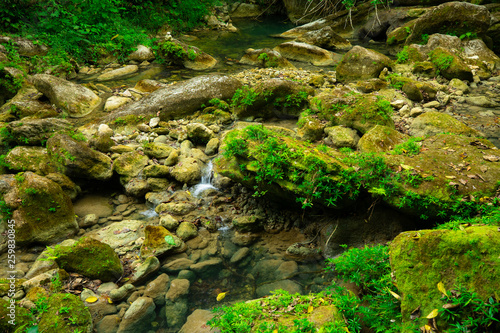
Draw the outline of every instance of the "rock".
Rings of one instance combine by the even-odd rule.
[[[283,279],[292,278],[299,270],[297,263],[294,261],[284,261],[278,268],[277,273],[277,277],[281,279]]]
[[[151,323],[155,318],[155,311],[154,313],[156,307],[152,299],[148,297],[138,297],[130,306],[125,313],[119,326],[117,333],[135,333],[144,330],[149,327]]]
[[[480,96],[467,96],[465,99],[466,103],[472,105],[488,108],[498,107],[499,105],[500,104],[487,97],[482,95]]]
[[[13,93],[9,91],[5,97],[2,96],[3,92],[0,95],[0,113],[10,113],[11,109],[15,109],[15,115],[21,119],[26,117],[41,118],[57,117],[58,113],[55,107],[48,103],[39,100],[44,95],[32,86],[26,86],[21,87],[13,97]],[[11,99],[5,103],[1,100],[6,98],[6,97]]]
[[[179,271],[188,269],[188,268],[195,263],[191,260],[186,258],[179,258],[181,259],[177,259],[173,260],[162,266],[162,271],[173,274],[178,273]]]
[[[74,272],[83,275],[92,279],[98,279],[104,282],[113,281],[117,281],[123,274],[123,267],[118,256],[110,246],[90,237],[84,237],[75,244],[71,246],[61,246],[56,251],[56,261],[60,268],[64,269],[69,272]]]
[[[291,41],[293,42],[289,42],[283,43],[273,48],[285,58],[304,62],[308,62],[315,66],[331,66],[334,62],[333,54],[329,51],[316,46],[304,43]]]
[[[104,111],[109,112],[110,112],[117,109],[130,102],[133,99],[127,97],[117,96],[112,96],[107,99],[104,107]]]
[[[204,70],[212,68],[217,64],[217,60],[208,54],[193,46],[188,45],[176,39],[171,38],[158,41],[156,50],[162,59],[168,63],[172,63],[180,65],[193,70]]]
[[[330,26],[327,26],[317,30],[311,31],[305,33],[297,39],[298,42],[302,42],[320,47],[329,50],[348,50],[352,48],[351,43],[346,39],[335,33]]]
[[[168,231],[168,230],[161,226],[157,226],[147,225],[144,231],[145,233],[145,238],[143,243],[141,246],[140,254],[142,258],[146,258],[152,255],[156,256],[160,256],[170,251],[171,252],[183,246],[182,240]]]
[[[109,245],[113,249],[135,242],[139,237],[140,227],[145,222],[137,220],[124,220],[126,221],[116,222],[98,230],[92,231],[87,235]]]
[[[144,153],[151,158],[161,159],[165,158],[169,158],[170,154],[176,149],[171,146],[167,144],[163,143],[158,143],[152,142],[154,143],[148,143],[144,145]]]
[[[136,177],[144,168],[144,167],[148,165],[148,157],[136,151],[123,154],[116,159],[113,163],[113,171],[117,173],[118,175],[128,177]]]
[[[324,130],[328,137],[331,141],[333,146],[337,148],[347,147],[350,148],[355,148],[360,138],[356,131],[350,128],[342,126],[335,126],[333,127],[328,127],[324,129]]]
[[[189,157],[183,159],[181,163],[176,164],[171,171],[171,175],[179,182],[184,184],[193,185],[197,184],[201,178],[201,169],[200,162],[196,159]]]
[[[160,263],[158,258],[154,256],[150,256],[136,268],[134,273],[130,280],[130,282],[137,285],[142,283],[148,279],[156,272],[157,272],[160,267]]]
[[[33,85],[50,100],[51,104],[54,104],[68,113],[70,117],[74,117],[76,118],[85,116],[95,110],[101,104],[101,99],[89,89],[81,85],[47,74],[37,74],[32,77]]]
[[[149,165],[143,169],[142,175],[145,177],[166,177],[170,175],[170,168],[165,165],[155,164],[153,165]]]
[[[386,56],[376,51],[364,48],[360,46],[355,46],[348,52],[347,52],[336,68],[337,78],[338,82],[345,82],[361,80],[373,78],[377,78],[385,67],[391,68],[392,64],[392,60]]]
[[[119,117],[124,117],[128,115],[141,115],[145,116],[158,114],[162,120],[188,115],[199,109],[202,104],[207,104],[210,99],[217,98],[224,100],[231,99],[236,90],[241,87],[241,82],[236,79],[225,76],[213,75],[215,76],[200,76],[156,90],[149,95],[134,103],[127,105],[123,110],[114,113],[106,117],[103,122],[107,123]]]
[[[207,278],[211,276],[217,276],[221,268],[222,263],[222,259],[220,258],[215,258],[207,260],[197,263],[193,264],[190,266],[190,270],[194,271],[196,274],[202,278]]]
[[[48,53],[49,49],[46,45],[43,44],[38,41],[34,42],[28,39],[23,38],[19,37],[15,37],[11,41],[17,48],[17,52],[22,56],[29,57],[40,56],[44,56]]]
[[[152,298],[156,306],[161,306],[165,304],[165,296],[169,288],[170,284],[170,279],[168,275],[163,273],[156,278],[152,281],[148,283],[146,288],[144,291],[144,297],[148,297]]]
[[[402,87],[401,89],[406,95],[410,100],[418,102],[422,101],[424,98],[423,94],[413,82],[406,82]]]
[[[83,332],[91,332],[93,328],[92,319],[90,312],[79,298],[80,297],[67,293],[57,293],[49,296],[46,312],[43,313],[38,323],[38,330],[45,332],[70,332],[76,330]],[[67,312],[60,312],[61,307],[70,310]],[[53,328],[57,326],[57,330]]]
[[[137,50],[136,50],[129,55],[127,59],[137,61],[139,62],[148,61],[154,60],[155,58],[153,51],[148,47],[140,44],[137,46]]]
[[[177,228],[180,222],[177,220],[172,216],[168,214],[165,214],[160,216],[160,226],[162,226],[168,230],[171,231],[175,231]]]
[[[100,180],[106,180],[112,177],[112,160],[107,156],[90,148],[83,143],[76,140],[65,134],[56,134],[47,141],[47,147],[51,160],[61,172],[70,177]]]
[[[44,177],[35,174],[31,172],[25,172],[14,177],[13,175],[1,175],[0,180],[3,185],[1,191],[5,203],[12,211],[12,218],[15,222],[14,226],[16,231],[16,242],[20,245],[27,245],[35,243],[48,244],[54,243],[73,235],[78,231],[78,226],[75,219],[73,206],[69,197],[61,188],[58,184]]]
[[[385,126],[377,125],[362,136],[358,143],[358,148],[361,152],[365,153],[374,152],[382,152],[390,150],[394,148],[394,146],[403,142],[409,137],[403,134],[402,134],[391,128]]]
[[[449,87],[454,89],[457,90],[467,93],[470,91],[469,87],[466,83],[461,80],[457,78],[452,78],[448,84]]]
[[[196,56],[197,57],[192,60],[188,59],[184,61],[184,67],[188,68],[189,69],[200,71],[207,70],[213,68],[217,64],[217,60],[215,58],[208,54],[194,47],[190,46],[190,49],[195,49]]]
[[[265,68],[286,68],[295,69],[295,66],[293,65],[277,51],[268,48],[253,50],[255,49],[249,49],[245,51],[245,55],[240,59],[240,63],[248,65],[257,66]]]
[[[243,18],[260,16],[262,11],[258,4],[253,4],[245,3],[237,2],[239,3],[234,3],[231,9],[230,14],[231,18]]]
[[[211,311],[199,309],[197,309],[187,317],[187,321],[180,329],[179,333],[214,333],[218,331],[217,329],[206,325],[207,322],[215,316]]]
[[[169,300],[166,300],[166,304],[164,308],[168,328],[174,328],[176,332],[177,330],[185,321],[188,310],[188,302],[186,298],[180,298],[175,303]]]
[[[135,289],[135,288],[132,284],[128,283],[117,289],[111,290],[109,294],[110,297],[113,302],[119,302],[123,300],[129,296]]]
[[[90,227],[98,223],[99,218],[98,217],[96,214],[88,214],[83,217],[83,218],[78,224],[80,228],[85,228]]]
[[[15,142],[22,145],[41,145],[47,141],[51,136],[58,132],[70,131],[72,127],[71,123],[64,119],[52,118],[46,118],[44,119],[24,119],[21,121],[15,121],[11,122],[7,125],[7,129],[13,137]]]
[[[297,283],[291,280],[284,280],[261,285],[256,289],[256,293],[257,297],[262,297],[273,294],[271,292],[278,289],[287,291],[291,294],[299,293],[303,292],[301,286]]]
[[[265,219],[261,216],[252,215],[248,216],[238,216],[233,219],[233,225],[238,231],[243,232],[254,231],[258,231],[263,228],[262,227],[261,222]]]
[[[20,172],[23,171],[29,171],[43,175],[56,171],[56,169],[50,161],[46,148],[40,147],[31,147],[17,146],[8,152],[3,162],[8,166],[9,170]]]
[[[423,230],[400,233],[390,245],[390,261],[395,283],[400,292],[403,323],[410,322],[410,315],[413,310],[420,306],[421,313],[429,313],[436,308],[440,308],[446,303],[454,302],[454,300],[443,300],[441,291],[436,287],[440,282],[448,292],[461,286],[470,292],[477,293],[477,298],[486,299],[495,294],[500,286],[500,271],[498,266],[494,264],[500,254],[500,238],[497,226],[473,226],[460,230]],[[450,322],[444,321],[439,315],[435,323],[444,331],[451,330]],[[427,318],[412,319],[418,326],[427,322]],[[465,317],[459,317],[459,321],[465,320]],[[459,297],[451,294],[452,299]]]
[[[211,138],[206,145],[205,152],[206,155],[213,155],[217,153],[218,152],[219,144],[219,139],[217,138]]]
[[[117,315],[112,314],[114,315],[109,315],[105,316],[99,321],[96,323],[95,328],[97,332],[98,333],[113,333],[117,332],[121,318]]]
[[[462,135],[475,137],[480,136],[480,133],[457,120],[449,115],[437,112],[431,111],[422,114],[416,118],[410,126],[409,132],[413,136],[422,136],[420,137],[435,135],[439,133],[453,133],[458,135]]]
[[[125,184],[124,188],[126,193],[131,196],[139,198],[143,197],[148,191],[150,191],[149,185],[147,180],[138,178],[133,178]]]
[[[242,260],[246,258],[250,251],[248,247],[243,247],[239,249],[231,256],[230,261],[230,263],[233,264],[237,263]]]
[[[171,281],[170,288],[169,288],[166,294],[165,298],[170,301],[173,302],[189,293],[190,284],[189,280],[183,279],[175,279]]]
[[[134,85],[134,90],[136,90],[140,92],[146,92],[148,93],[153,92],[161,88],[164,88],[166,85],[160,82],[153,80],[148,79],[144,79],[137,82],[135,86]]]
[[[313,142],[319,140],[323,137],[324,131],[324,125],[317,117],[311,116],[306,116],[304,117],[300,116],[298,123],[299,127],[297,131],[297,135],[301,140]]]
[[[126,66],[106,72],[98,76],[96,80],[99,82],[115,80],[120,79],[122,79],[131,75],[132,74],[136,73],[139,69],[140,68],[136,65],[126,65]]]
[[[187,127],[187,131],[188,139],[194,143],[205,144],[212,139],[214,135],[213,131],[208,128],[204,125],[200,123],[190,123],[185,127]]]
[[[463,60],[450,51],[446,49],[441,47],[437,47],[429,54],[431,62],[435,64],[438,69],[440,74],[444,77],[450,80],[456,78],[469,81],[473,81],[473,76],[471,70]]]
[[[176,231],[176,233],[181,239],[185,241],[192,238],[196,237],[198,233],[197,227],[192,223],[190,222],[181,222],[179,226]]]
[[[196,209],[196,205],[194,203],[188,202],[171,202],[167,203],[163,203],[159,205],[155,208],[155,211],[159,214],[168,213],[174,215],[185,215],[191,212]]]
[[[481,36],[485,34],[490,24],[490,13],[486,7],[472,4],[465,2],[460,2],[448,2],[440,5],[428,11],[416,20],[410,34],[406,40],[406,44],[417,43],[421,41],[421,36],[425,34],[430,35],[437,32],[445,32],[448,27],[453,27],[453,32],[458,36],[472,32]]]

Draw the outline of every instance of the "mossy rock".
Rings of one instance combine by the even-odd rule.
[[[345,82],[363,80],[373,78],[377,78],[385,67],[389,68],[393,65],[393,61],[386,56],[376,51],[364,48],[360,46],[355,46],[348,52],[347,52],[342,60],[338,65],[336,69],[337,79],[340,82]]]
[[[128,177],[134,177],[138,175],[142,171],[144,167],[148,165],[148,156],[143,155],[136,151],[134,151],[127,153],[123,154],[116,159],[113,163],[113,171],[117,173],[118,175]]]
[[[88,237],[84,237],[71,247],[63,246],[56,249],[56,261],[59,266],[69,272],[75,272],[90,278],[91,279],[98,279],[104,282],[113,282],[118,280],[123,274],[123,267],[117,254],[110,246],[95,239]]]
[[[40,147],[32,147],[18,146],[9,151],[9,152],[5,157],[4,161],[8,166],[9,169],[16,172],[25,171],[30,171],[42,175],[57,171],[55,167],[51,162],[46,148]]]
[[[284,68],[295,69],[295,66],[293,65],[277,51],[267,48],[262,49],[256,49],[258,50],[251,49],[247,50],[245,54],[240,60],[240,63],[265,68]]]
[[[93,327],[91,314],[79,297],[71,294],[56,293],[49,297],[48,302],[48,310],[42,315],[38,325],[38,330],[41,332],[51,333],[70,332],[74,332],[91,333]]]
[[[400,144],[408,138],[406,135],[402,134],[391,128],[385,126],[377,125],[364,134],[361,138],[358,143],[358,147],[361,152],[380,152],[387,151],[393,149],[395,145]]]
[[[441,75],[447,79],[451,80],[452,79],[457,78],[461,80],[473,81],[473,77],[471,69],[467,65],[460,57],[456,55],[452,52],[442,47],[436,47],[433,51],[429,53],[430,61],[436,66],[439,73]]]
[[[482,134],[476,130],[469,127],[453,117],[447,114],[434,111],[429,111],[418,116],[411,125],[409,131],[411,135],[421,137],[426,136],[430,136],[442,133],[449,133],[473,137],[478,137]]]
[[[72,203],[70,198],[61,188],[58,184],[44,177],[35,174],[31,172],[17,174],[12,184],[14,186],[3,196],[6,203],[13,211],[12,217],[15,221],[16,235],[16,242],[20,245],[27,245],[35,243],[48,244],[54,243],[75,234],[78,230]]]
[[[418,19],[414,19],[397,28],[393,30],[387,34],[387,40],[386,42],[388,46],[396,46],[405,44],[406,40],[407,40],[411,33],[417,20]]]
[[[183,241],[162,226],[157,226],[147,225],[144,231],[145,233],[145,239],[141,247],[140,254],[142,258],[146,258],[150,256],[160,256],[168,252],[171,252],[183,246]]]
[[[421,76],[424,76],[432,78],[436,76],[437,71],[435,66],[432,62],[426,61],[418,61],[413,64],[412,71],[413,74],[417,74]]]
[[[144,145],[144,153],[151,158],[156,158],[158,159],[167,158],[173,150],[176,150],[174,148],[167,144],[161,143],[156,143],[152,142],[154,143],[148,143]]]
[[[11,302],[0,297],[0,318],[3,318],[0,322],[0,331],[4,333],[19,333],[23,332],[30,327],[35,319],[28,309],[18,306],[14,303],[9,303]],[[14,314],[9,307],[14,306]]]
[[[0,278],[0,297],[3,297],[7,295],[11,289],[11,286],[13,286],[15,290],[15,292],[22,290],[22,283],[26,281],[26,279],[19,279],[17,278],[13,280],[10,280],[6,278]],[[11,282],[13,282],[13,285],[11,285]]]
[[[475,214],[474,205],[481,198],[487,202],[489,197],[495,197],[498,189],[498,179],[500,179],[500,162],[493,162],[486,160],[487,156],[500,156],[495,146],[487,140],[450,134],[441,134],[426,138],[421,141],[421,151],[416,155],[403,154],[399,155],[394,152],[385,155],[388,165],[402,175],[403,179],[399,181],[399,186],[398,194],[390,197],[383,197],[384,201],[397,208],[412,215],[439,216],[444,217],[453,214]]]
[[[308,115],[310,116],[301,117],[298,122],[299,127],[297,133],[298,137],[305,141],[315,141],[319,140],[323,137],[325,125],[317,118],[319,117]]]
[[[440,282],[451,296],[451,290],[457,290],[460,286],[477,293],[482,300],[487,301],[489,297],[497,297],[500,286],[500,234],[497,227],[481,226],[473,226],[460,230],[426,230],[403,232],[392,241],[390,247],[390,261],[394,276],[394,281],[401,297],[401,308],[403,322],[410,326],[412,322],[418,324],[417,328],[427,323],[426,316],[435,309],[441,309],[447,301],[437,286]],[[449,323],[445,322],[441,316],[436,316],[437,327],[444,332],[451,328]],[[413,320],[409,316],[416,308],[420,308],[421,317]],[[492,326],[491,331],[496,331]],[[412,331],[408,329],[403,332]]]

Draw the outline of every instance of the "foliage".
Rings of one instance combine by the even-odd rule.
[[[397,53],[396,58],[397,56],[396,62],[399,63],[406,63],[409,59],[409,57],[408,46],[404,46],[402,50]]]
[[[157,54],[161,59],[165,60],[169,60],[175,62],[180,62],[186,59],[193,60],[197,57],[196,51],[190,48],[186,51],[183,46],[179,44],[169,40],[165,40],[158,43],[154,48]]]
[[[443,54],[443,53],[437,50],[435,50],[431,52],[430,51],[429,56],[431,61],[437,68],[437,74],[442,71],[448,69],[451,65],[454,59],[452,55]]]
[[[424,139],[420,137],[410,137],[408,140],[402,143],[395,145],[394,149],[390,152],[393,154],[398,155],[404,155],[411,156],[418,155],[420,152],[421,148],[421,144],[418,143]]]
[[[264,52],[260,54],[259,55],[257,59],[260,61],[261,61],[261,66],[265,68],[271,67],[271,68],[279,66],[278,65],[276,56],[272,55],[271,54],[271,58],[267,53]]]
[[[242,88],[236,90],[235,93],[232,98],[231,103],[231,107],[246,106],[252,106],[258,96],[258,92],[257,94],[254,89],[247,86],[243,86]]]

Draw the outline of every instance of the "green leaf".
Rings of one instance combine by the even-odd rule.
[[[176,243],[172,235],[168,235],[166,236],[165,237],[165,241],[170,245],[175,245]]]

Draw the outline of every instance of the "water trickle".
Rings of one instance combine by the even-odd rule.
[[[191,190],[193,196],[195,197],[199,197],[204,191],[209,189],[213,189],[218,190],[212,185],[213,171],[213,166],[212,161],[209,161],[206,166],[202,172],[202,175],[200,183],[195,185]]]

